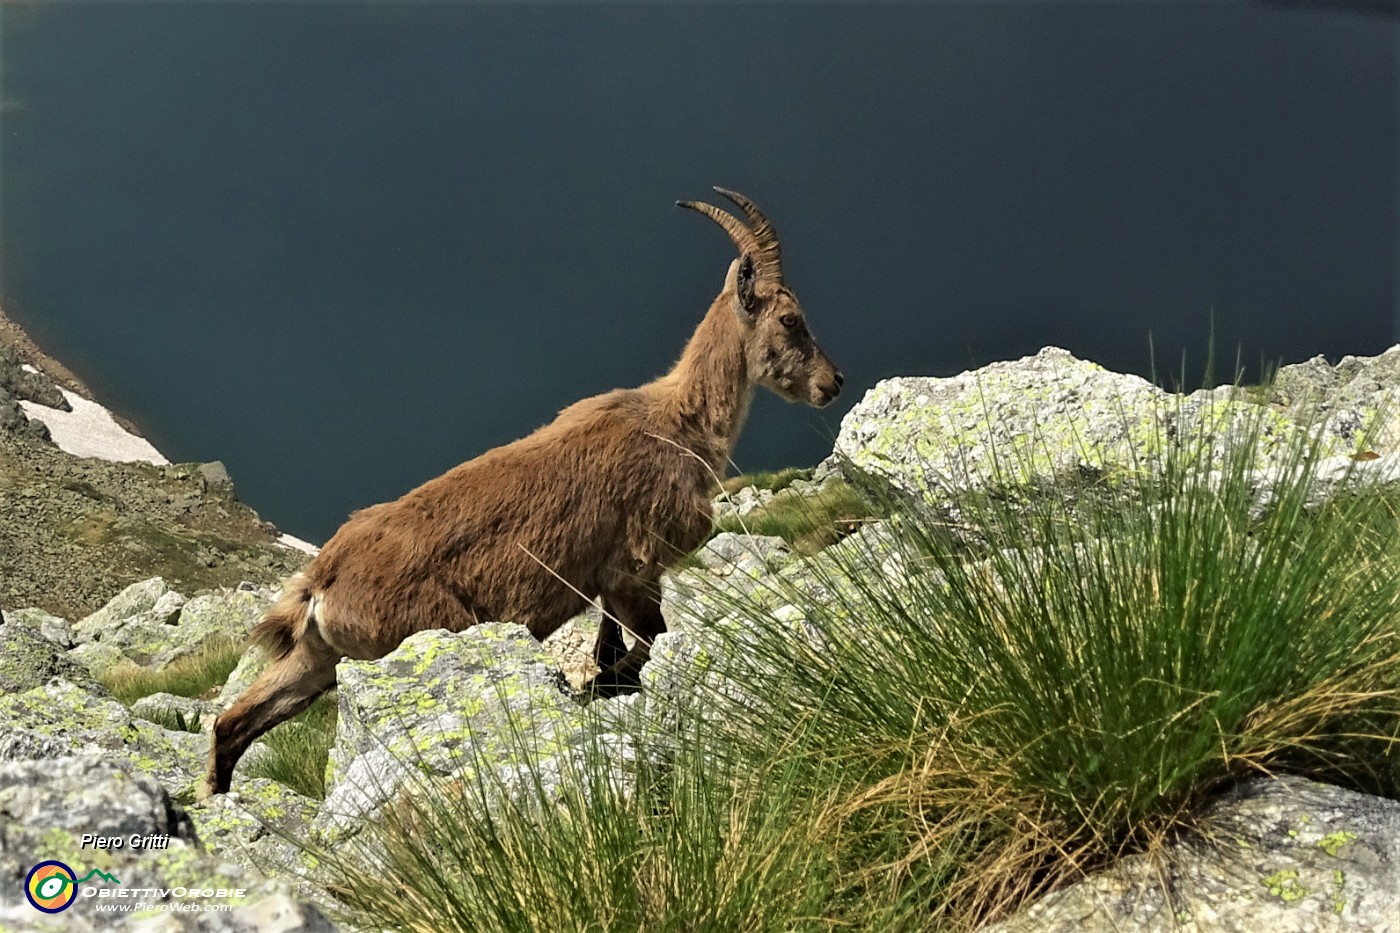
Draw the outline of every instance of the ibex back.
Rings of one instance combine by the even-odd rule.
[[[535,433],[458,466],[396,500],[354,513],[304,572],[288,581],[283,596],[252,633],[273,662],[228,711],[217,717],[203,794],[226,792],[238,758],[258,736],[301,711],[333,683],[340,658],[378,659],[413,633],[429,629],[461,630],[482,621],[512,621],[543,639],[584,608],[589,597],[601,597],[605,618],[596,643],[597,689],[634,683],[654,637],[664,630],[657,583],[664,569],[704,541],[711,529],[710,501],[743,424],[754,386],[765,386],[787,400],[823,407],[838,395],[844,378],[813,338],[797,299],[783,281],[779,243],[771,224],[752,202],[735,192],[715,189],[742,209],[749,223],[706,203],[677,202],[718,222],[739,250],[720,292],[671,372],[637,389],[616,390],[577,402]],[[637,636],[630,652],[621,637],[624,628]]]

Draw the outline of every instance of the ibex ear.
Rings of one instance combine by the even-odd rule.
[[[755,265],[751,256],[746,253],[731,268],[735,291],[735,312],[742,318],[751,319],[757,312],[756,296],[754,291],[756,276]]]

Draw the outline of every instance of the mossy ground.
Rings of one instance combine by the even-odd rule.
[[[783,471],[776,474],[759,474],[757,481],[738,485],[756,485],[762,488],[776,488],[781,491],[767,504],[754,509],[744,516],[728,516],[715,523],[715,533],[728,532],[782,537],[799,553],[814,554],[857,530],[862,523],[877,520],[884,512],[843,480],[831,480],[817,493],[807,496],[784,491],[793,479],[801,478],[804,471]],[[737,476],[732,482],[750,479]]]
[[[226,488],[208,488],[194,465],[155,466],[137,463],[117,463],[74,457],[47,443],[0,431],[0,542],[0,608],[36,606],[74,621],[90,614],[128,584],[156,575],[164,576],[175,588],[187,593],[245,582],[273,583],[303,567],[307,556],[275,544],[275,532]]]

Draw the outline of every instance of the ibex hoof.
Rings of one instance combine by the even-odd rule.
[[[213,797],[226,792],[226,789],[219,788],[216,781],[213,777],[206,777],[200,784],[196,792],[196,802],[201,803],[206,803]]]

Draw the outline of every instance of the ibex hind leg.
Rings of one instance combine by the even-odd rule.
[[[641,669],[648,659],[652,640],[666,628],[659,604],[659,595],[652,587],[603,594],[605,617],[595,652],[601,672],[584,688],[588,696],[599,698],[613,696],[639,688]],[[621,632],[624,625],[637,639],[629,651],[622,643]]]
[[[622,629],[615,618],[605,614],[600,624],[594,648],[594,660],[600,672],[609,670],[616,666],[627,654],[628,649],[624,640]]]
[[[228,791],[235,766],[250,744],[270,729],[305,710],[313,700],[335,683],[335,668],[340,655],[312,632],[295,644],[288,654],[273,662],[230,708],[218,717],[212,731],[207,774],[200,795],[201,799]]]

